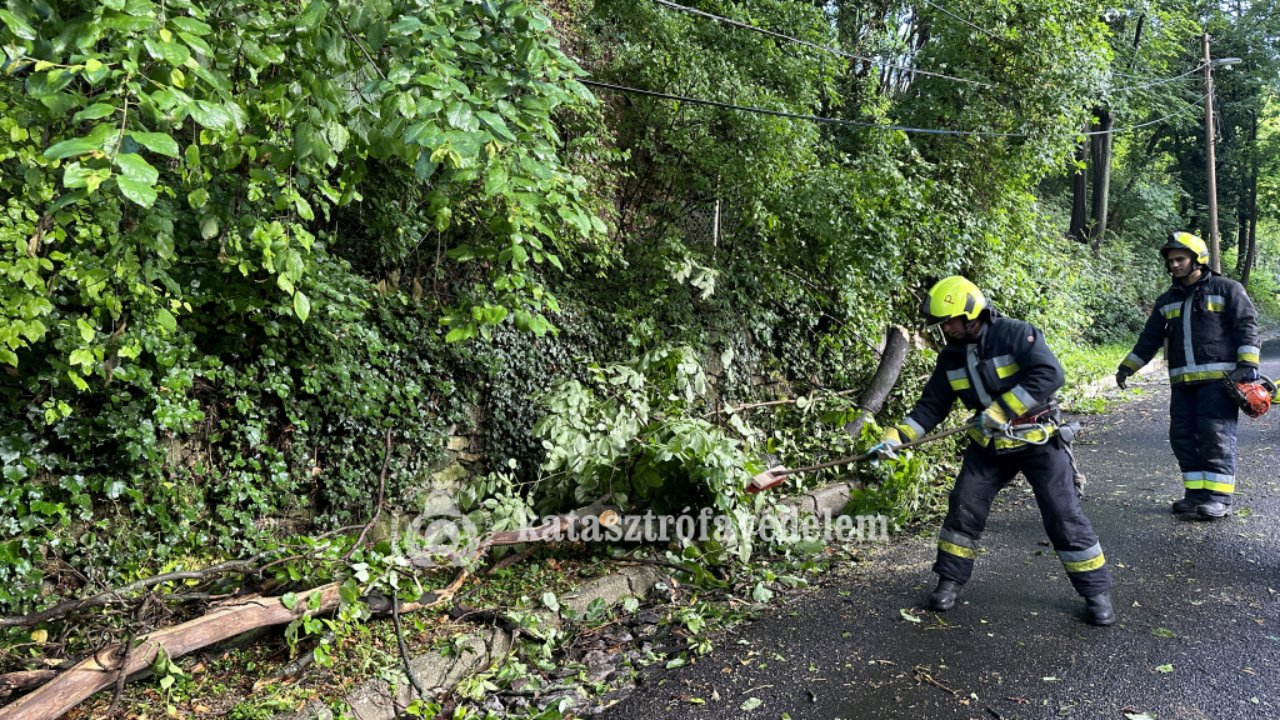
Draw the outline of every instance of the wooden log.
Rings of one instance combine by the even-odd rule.
[[[905,362],[909,345],[906,333],[900,326],[892,325],[886,329],[885,346],[879,366],[868,387],[860,396],[857,404],[863,411],[856,419],[845,426],[845,430],[854,437],[858,437],[867,418],[878,413],[894,387]]]
[[[126,677],[149,667],[161,649],[173,659],[252,630],[291,622],[309,609],[321,615],[339,606],[338,582],[299,593],[293,609],[286,608],[279,596],[242,598],[185,623],[157,631],[137,639],[123,671]],[[0,720],[56,719],[60,717],[97,692],[114,684],[120,672],[121,644],[116,644],[105,648],[60,674],[35,691],[0,709]],[[542,525],[518,530],[491,533],[481,540],[469,557],[470,562],[476,561],[492,546],[558,541],[564,529],[581,516],[597,515],[605,506],[601,503],[595,503],[565,516],[559,516]],[[436,606],[452,598],[470,573],[465,569],[450,585],[424,601],[401,604],[401,614]],[[310,608],[310,598],[318,593],[320,597],[315,608]]]
[[[0,675],[0,698],[7,697],[12,694],[23,692],[30,688],[38,686],[48,681],[57,675],[57,671],[50,669],[43,670],[18,671]]]
[[[319,595],[316,614],[334,610],[339,604],[339,583],[331,583],[299,594],[293,609],[286,608],[279,597],[243,598],[183,624],[160,630],[137,639],[123,672],[127,676],[149,667],[161,649],[172,659],[257,628],[291,622],[309,610],[312,596]],[[114,684],[120,669],[121,646],[117,644],[102,649],[29,694],[0,709],[0,720],[54,719],[60,717],[95,693]]]

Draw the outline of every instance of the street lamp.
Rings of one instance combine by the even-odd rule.
[[[1216,185],[1216,166],[1214,142],[1213,98],[1214,90],[1211,69],[1216,66],[1228,66],[1243,62],[1240,58],[1234,57],[1211,59],[1209,51],[1209,36],[1207,32],[1202,35],[1202,47],[1204,56],[1205,78],[1205,109],[1206,115],[1205,128],[1207,151],[1207,194],[1208,200],[1211,268],[1215,272],[1221,273],[1220,248]]]

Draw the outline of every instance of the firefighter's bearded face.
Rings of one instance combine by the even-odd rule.
[[[1165,262],[1166,268],[1170,275],[1175,280],[1183,280],[1191,276],[1196,271],[1195,257],[1189,251],[1176,250],[1172,250],[1166,253]]]

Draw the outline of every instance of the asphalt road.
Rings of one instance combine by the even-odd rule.
[[[1132,384],[1126,400],[1109,414],[1083,418],[1086,430],[1076,445],[1078,459],[1090,482],[1084,507],[1096,528],[1114,574],[1118,624],[1107,629],[1090,626],[1079,617],[1084,603],[1074,594],[1044,534],[1028,485],[1020,480],[1000,494],[983,540],[984,551],[956,609],[943,615],[922,609],[932,583],[933,537],[913,537],[865,548],[865,560],[830,575],[819,588],[779,602],[776,609],[722,637],[713,652],[685,668],[653,672],[634,693],[601,715],[612,720],[703,719],[1012,718],[1223,719],[1280,717],[1280,478],[1276,448],[1280,408],[1259,420],[1241,419],[1235,516],[1213,523],[1180,521],[1169,513],[1169,502],[1181,496],[1180,478],[1167,439],[1168,388],[1162,374]],[[1280,341],[1264,345],[1264,373],[1280,378]]]

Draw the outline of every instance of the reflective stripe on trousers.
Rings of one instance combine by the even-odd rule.
[[[1096,534],[1080,506],[1074,483],[1070,458],[1058,439],[1045,445],[1005,454],[997,454],[972,444],[966,449],[962,468],[949,497],[947,514],[938,538],[938,549],[933,569],[940,577],[964,583],[970,578],[992,503],[998,491],[1021,471],[1026,476],[1035,495],[1045,529],[1066,570],[1073,587],[1084,597],[1107,591],[1111,584],[1111,575]]]
[[[1171,391],[1169,440],[1181,470],[1185,497],[1204,502],[1215,500],[1230,505],[1234,493],[1236,441],[1239,409],[1221,382],[1210,382],[1172,386]]]

